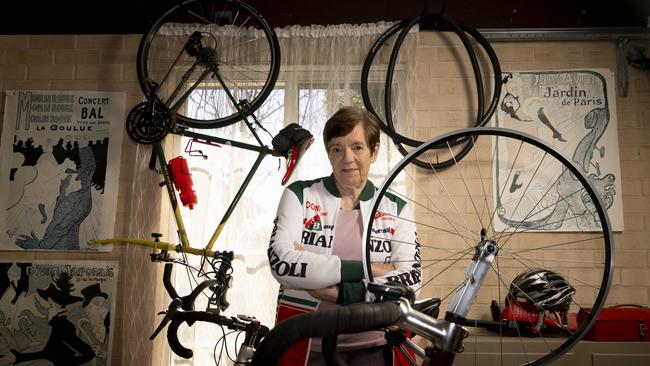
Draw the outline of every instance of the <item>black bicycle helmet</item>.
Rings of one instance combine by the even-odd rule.
[[[532,304],[540,311],[550,311],[567,312],[572,301],[573,296],[576,291],[564,277],[550,270],[538,268],[528,270],[520,274],[513,280],[508,293],[508,300]]]

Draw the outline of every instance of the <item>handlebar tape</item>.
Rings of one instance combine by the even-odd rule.
[[[333,309],[312,312],[298,315],[291,317],[274,327],[260,343],[253,358],[252,365],[275,365],[288,348],[299,340],[314,337],[329,337],[337,334],[352,333],[379,329],[395,323],[400,319],[399,304],[392,302],[380,302],[378,303],[359,303],[343,306]]]
[[[163,282],[164,286],[168,293],[171,299],[174,299],[179,297],[179,296],[173,285],[171,281],[171,277],[172,273],[173,265],[172,263],[166,263],[164,267]]]
[[[171,321],[167,333],[168,342],[172,351],[180,357],[188,359],[193,357],[193,351],[183,346],[180,342],[177,334],[179,326],[184,322],[188,322],[188,324],[192,324],[197,321],[204,321],[227,326],[231,326],[236,322],[232,319],[216,314],[197,311],[189,311],[185,312],[177,313]]]

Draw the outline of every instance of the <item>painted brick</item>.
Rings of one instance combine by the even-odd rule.
[[[419,78],[428,78],[430,75],[429,69],[430,67],[430,63],[426,62],[422,62],[418,60],[418,62],[416,62],[416,77]]]
[[[466,98],[458,95],[440,95],[435,98],[437,107],[436,110],[462,110],[466,103]]]
[[[434,47],[419,47],[416,51],[416,56],[419,61],[426,62],[436,61],[437,59],[438,48]]]
[[[633,130],[627,129],[623,129],[618,131],[619,141],[622,144],[644,144],[650,141],[650,128],[638,128]]]
[[[650,160],[650,145],[644,145],[639,147],[639,154],[640,158],[642,161],[646,161]]]
[[[134,50],[136,53],[139,47],[139,46],[142,39],[142,35],[136,34],[127,34],[125,40],[125,48]]]
[[[138,82],[134,81],[110,81],[101,81],[98,85],[100,90],[107,91],[123,91],[130,95],[141,95],[142,93]]]
[[[418,95],[414,98],[416,98],[416,102],[415,107],[416,105],[416,111],[419,111],[417,114],[421,113],[420,111],[426,111],[429,110],[429,97],[427,96]]]
[[[438,47],[438,55],[437,60],[444,62],[454,62],[458,61],[469,62],[469,56],[466,49],[463,47]]]
[[[53,56],[54,52],[51,50],[18,49],[16,50],[7,50],[6,55],[6,64],[51,64],[53,61]]]
[[[631,86],[633,89],[635,93],[650,93],[650,81],[646,78],[636,78],[631,80]]]
[[[641,112],[634,110],[636,111],[619,111],[617,118],[618,126],[619,128],[640,127]]]
[[[643,110],[641,113],[641,127],[650,127],[650,111],[646,110]]]
[[[0,49],[15,49],[28,48],[29,46],[30,36],[26,35],[12,35],[8,36],[0,36]]]
[[[137,81],[138,79],[137,75],[136,66],[135,64],[124,64],[126,65],[122,65],[123,71],[122,76],[122,80],[125,81]]]
[[[643,188],[644,181],[640,179],[623,179],[621,182],[622,185],[623,195],[627,195],[638,196],[645,194]]]
[[[462,77],[466,78],[471,77],[473,78],[474,73],[470,64],[468,63],[450,62],[437,62],[435,63],[431,63],[430,68],[430,76],[434,78]]]
[[[89,91],[93,91],[98,90],[98,82],[94,80],[56,80],[51,82],[52,88],[54,90],[70,90]]]
[[[63,80],[68,79],[72,79],[74,70],[74,65],[30,65],[28,72],[28,78],[33,79]]]
[[[635,251],[631,251],[617,250],[615,256],[616,266],[623,269],[626,268],[644,268],[648,267],[648,263],[647,259],[645,255],[645,251],[639,250]],[[646,283],[650,284],[650,280]],[[626,224],[626,230],[627,228],[627,222]]]
[[[648,292],[648,288],[645,286],[615,286],[611,288],[608,297],[608,304],[614,305],[615,304],[649,304]]]
[[[633,214],[641,214],[645,212],[650,212],[650,197],[646,196],[623,196],[623,206],[626,213]]]
[[[23,65],[3,65],[0,68],[0,79],[7,80],[21,80],[26,78],[27,66]]]
[[[453,95],[472,96],[477,95],[477,93],[474,79],[464,78],[456,78],[452,79],[440,79],[440,95]]]
[[[32,35],[30,39],[30,48],[35,49],[72,49],[76,47],[76,35]]]
[[[621,271],[621,281],[623,286],[645,286],[650,284],[650,269],[635,269],[623,268]]]
[[[616,59],[616,46],[614,42],[602,41],[597,41],[593,42],[580,42],[580,46],[582,49],[583,60],[587,61],[594,60],[605,60],[610,62],[615,63]]]
[[[81,80],[120,80],[122,73],[122,65],[77,65],[76,71],[75,78]]]
[[[554,61],[560,61],[564,62],[569,61],[582,61],[582,51],[578,44],[566,42],[544,42],[534,46],[533,52],[535,61],[541,61],[545,62]]]
[[[98,49],[115,48],[123,48],[125,44],[125,35],[79,35],[77,41],[77,48],[94,48]]]
[[[645,227],[644,218],[643,214],[634,213],[636,214],[629,213],[631,214],[624,214],[623,219],[625,223],[625,231],[645,231]]]
[[[3,82],[3,90],[47,90],[51,89],[51,82],[47,80],[8,80]]]
[[[75,49],[73,50],[56,50],[54,56],[54,63],[59,64],[98,64],[100,61],[100,50],[79,50]]]
[[[101,64],[135,64],[136,62],[137,50],[129,49],[123,48],[125,49],[101,49]]]
[[[439,87],[439,81],[435,79],[423,78],[417,78],[415,88],[416,95],[437,95]]]
[[[533,48],[531,47],[514,46],[511,44],[497,44],[493,46],[493,48],[498,57],[500,65],[503,62],[529,62],[533,61]]]
[[[621,144],[620,146],[619,144],[619,156],[621,161],[632,160],[639,160],[641,159],[641,155],[640,148],[638,145],[629,145],[625,144],[625,145]]]

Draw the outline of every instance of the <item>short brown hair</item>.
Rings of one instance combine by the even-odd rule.
[[[368,147],[372,152],[380,140],[380,136],[379,123],[376,117],[372,113],[360,108],[349,106],[341,108],[333,115],[329,118],[325,125],[323,132],[323,139],[327,150],[329,147],[329,143],[332,138],[344,136],[348,134],[355,128],[358,123],[362,123],[366,140]]]

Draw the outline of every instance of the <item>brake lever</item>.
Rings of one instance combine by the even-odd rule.
[[[181,300],[178,298],[174,298],[170,304],[167,311],[160,312],[158,315],[166,314],[165,315],[161,322],[149,338],[151,340],[153,340],[167,325],[174,317],[180,308],[181,306]]]

